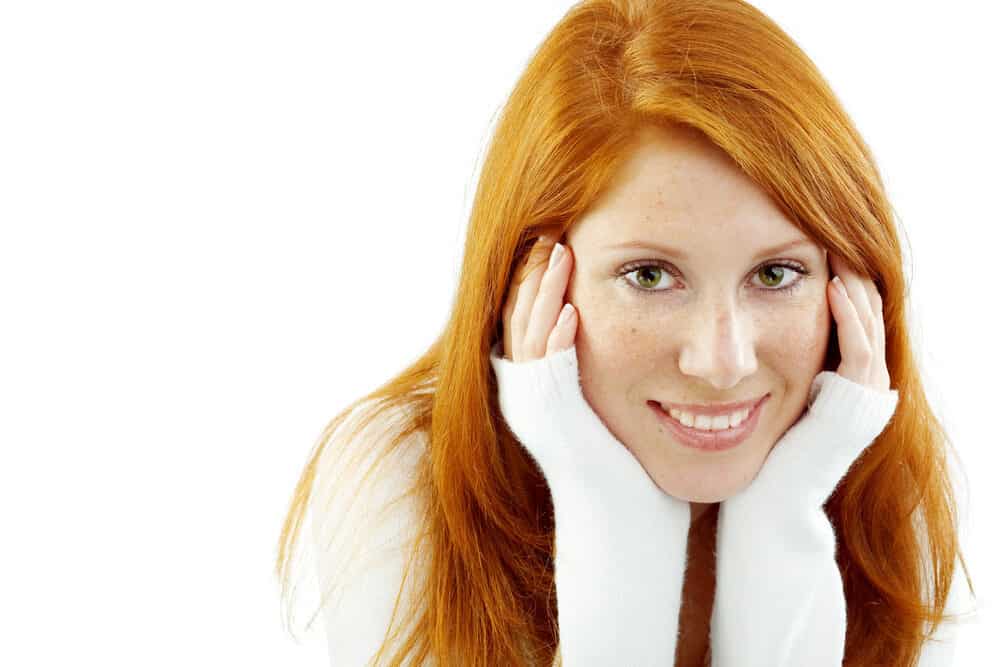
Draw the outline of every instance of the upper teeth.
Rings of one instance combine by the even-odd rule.
[[[669,409],[670,416],[676,419],[686,426],[701,430],[721,430],[734,427],[738,425],[747,418],[751,408],[747,408],[728,415],[717,416],[713,417],[701,415],[696,416],[690,413],[675,409]]]

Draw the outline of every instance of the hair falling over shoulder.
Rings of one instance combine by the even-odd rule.
[[[585,0],[572,6],[536,49],[505,104],[483,164],[471,212],[454,307],[440,337],[413,365],[339,414],[322,433],[295,488],[280,536],[276,572],[287,595],[291,559],[312,494],[332,482],[318,475],[320,456],[335,456],[361,429],[337,431],[355,407],[365,403],[371,420],[396,407],[407,415],[390,438],[359,443],[382,459],[412,433],[423,433],[427,446],[410,493],[421,500],[421,538],[415,545],[427,558],[414,608],[398,610],[397,617],[412,622],[398,650],[378,656],[378,664],[532,665],[551,666],[559,645],[552,563],[554,529],[551,500],[543,475],[506,427],[499,410],[488,354],[500,327],[502,304],[516,265],[544,231],[561,236],[607,186],[645,124],[682,124],[695,128],[728,153],[805,233],[875,282],[883,298],[888,369],[900,402],[890,423],[850,471],[824,507],[838,536],[838,561],[847,595],[848,623],[844,665],[914,665],[925,638],[942,622],[959,548],[957,507],[946,461],[950,440],[927,400],[906,320],[907,284],[892,209],[872,153],[814,63],[776,23],[743,0]]]

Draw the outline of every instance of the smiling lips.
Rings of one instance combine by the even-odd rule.
[[[754,431],[763,407],[770,395],[750,401],[698,409],[700,406],[671,406],[669,413],[657,402],[649,400],[649,405],[654,411],[661,424],[665,426],[675,439],[683,445],[705,451],[720,451],[732,448],[746,440]]]
[[[682,411],[696,416],[707,416],[711,417],[736,413],[748,409],[752,409],[764,396],[744,401],[721,404],[703,405],[693,404],[659,403],[668,413],[672,410]]]

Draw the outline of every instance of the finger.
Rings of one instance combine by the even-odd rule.
[[[891,391],[891,379],[888,369],[886,349],[886,333],[883,301],[876,285],[872,281],[870,291],[872,298],[872,305],[875,316],[875,331],[876,335],[873,356],[874,365],[873,370],[873,386],[885,391]]]
[[[523,343],[530,320],[532,310],[537,293],[554,240],[542,236],[535,244],[518,271],[514,282],[516,293],[512,295],[512,305],[509,319],[505,324],[505,349],[514,362],[524,359]],[[507,331],[511,339],[507,342]]]
[[[874,315],[875,331],[875,352],[878,358],[885,358],[885,338],[884,307],[882,298],[874,281],[866,281],[866,288],[869,294],[871,307]]]
[[[503,356],[506,358],[513,361],[513,327],[512,322],[514,309],[516,304],[521,283],[523,279],[522,272],[523,265],[527,262],[527,258],[525,258],[515,272],[511,280],[503,308],[502,317]]]
[[[869,341],[870,361],[863,384],[886,391],[890,389],[891,381],[887,367],[885,347],[885,331],[883,303],[877,287],[872,279],[862,276],[848,267],[841,257],[837,256],[835,261],[850,294],[856,311],[860,317]],[[852,291],[852,285],[861,287]]]
[[[878,297],[878,292],[872,279],[858,275],[857,279],[863,291],[863,297],[869,317],[866,328],[869,334],[873,350],[878,349],[879,327],[879,318],[877,314],[876,300]]]
[[[831,263],[836,275],[840,276],[841,280],[846,288],[871,345],[874,346],[875,334],[874,314],[871,305],[869,295],[863,284],[864,280],[859,274],[849,267],[840,256],[835,253],[831,257]]]
[[[544,357],[548,339],[555,325],[560,311],[564,304],[564,298],[572,264],[571,252],[566,246],[562,246],[562,253],[557,257],[553,254],[556,263],[548,266],[540,284],[522,345],[522,350],[528,359],[534,359]]]
[[[831,309],[834,315],[836,322],[841,361],[837,370],[838,374],[859,384],[867,385],[872,353],[869,339],[851,298],[843,293],[832,280],[828,285],[828,292]]]
[[[567,349],[573,345],[575,340],[578,322],[576,310],[571,304],[566,303],[561,311],[555,327],[553,329],[549,337],[546,348],[546,356],[553,353]]]

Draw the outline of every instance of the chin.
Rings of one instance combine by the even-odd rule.
[[[665,493],[679,500],[696,503],[710,504],[721,502],[737,494],[743,488],[731,489],[725,489],[719,488],[711,489],[701,488],[697,489],[685,488],[678,488],[678,484],[671,484],[667,485],[658,483],[657,486]]]
[[[660,475],[658,479],[653,478],[658,487],[665,493],[677,499],[695,503],[712,504],[722,502],[740,493],[750,485],[759,471],[759,466],[746,471],[747,460],[731,462],[731,467],[719,462],[714,462],[706,466],[684,466],[672,467],[669,475]]]
[[[681,500],[689,502],[705,504],[712,504],[721,502],[726,500],[736,493],[703,493],[677,494],[669,494]]]

